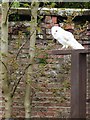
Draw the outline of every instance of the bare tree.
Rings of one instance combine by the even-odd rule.
[[[39,4],[38,2],[32,2],[31,5],[31,25],[30,34],[32,34],[32,36],[30,38],[29,53],[29,59],[30,65],[27,70],[27,76],[26,85],[25,100],[25,118],[30,118],[31,116],[31,108],[32,110],[31,99],[32,99],[31,96],[31,90],[32,76],[33,72],[32,74],[33,62],[35,54],[35,49],[36,35],[37,21],[37,16]]]
[[[9,81],[8,77],[9,79],[8,70],[7,64],[8,56],[8,20],[7,13],[9,8],[9,4],[8,1],[6,2],[3,0],[2,2],[2,6],[1,10],[2,14],[1,29],[1,74],[2,88],[3,93],[5,100],[5,118],[10,118],[11,116],[11,107],[12,101],[10,91]]]

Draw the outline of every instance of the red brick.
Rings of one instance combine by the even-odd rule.
[[[54,24],[57,23],[57,17],[52,17],[52,21]]]

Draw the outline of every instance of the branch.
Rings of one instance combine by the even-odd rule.
[[[8,74],[8,69],[4,62],[1,60],[0,60],[2,64],[3,64],[7,71]]]
[[[13,85],[13,89],[11,95],[11,97],[13,97],[18,85],[23,77],[24,77],[25,74],[27,69],[28,69],[30,65],[31,65],[33,64],[28,64],[25,68],[23,73],[16,83]]]
[[[18,50],[16,57],[16,61],[18,57],[21,50],[27,42],[29,40],[27,39],[20,47]],[[30,39],[31,37],[34,33],[34,30],[30,36]]]
[[[4,66],[7,72],[7,75],[8,85],[8,87],[10,83],[9,82],[9,72],[7,67],[5,63],[1,60],[0,59],[1,62]],[[1,71],[2,71],[2,70],[1,69]]]
[[[12,6],[13,2],[10,4],[10,6],[7,12],[5,20],[5,24],[6,24],[9,12]]]
[[[27,42],[29,40],[27,39],[20,47],[18,50],[16,57],[16,61],[18,57],[21,50]]]
[[[27,39],[20,47],[18,51],[16,57],[16,61],[18,57],[21,50],[27,42],[29,40]],[[34,33],[34,30],[30,36],[30,39],[31,37]],[[41,7],[39,11],[43,10],[42,9]],[[45,7],[45,2],[44,5]]]

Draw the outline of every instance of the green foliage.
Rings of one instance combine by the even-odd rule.
[[[10,17],[13,18],[13,21],[19,21],[20,17],[18,13],[16,12],[15,14],[11,14]]]
[[[27,8],[31,7],[30,6],[28,3],[24,3],[23,6]]]
[[[45,51],[38,51],[41,52],[36,54],[36,58],[35,59],[36,63],[46,65],[44,64],[48,64],[47,59],[48,59],[48,55],[49,54],[45,53]]]
[[[90,7],[90,3],[88,2],[50,2],[46,4],[53,6],[51,7],[62,8],[83,8],[81,9],[85,8],[89,9]]]
[[[21,7],[20,6],[20,2],[19,2],[16,0],[15,0],[12,5],[12,7],[17,8]]]
[[[47,62],[45,58],[36,58],[36,62],[39,64],[47,64]]]
[[[90,7],[90,3],[88,2],[46,2],[45,5],[46,8],[46,6],[50,7],[51,5],[51,7],[62,8],[83,8],[81,9],[85,8],[89,9]],[[40,5],[41,8],[44,4],[44,3],[41,2]]]
[[[45,7],[54,8],[52,7],[61,8],[79,8],[83,9],[84,8],[89,9],[90,7],[90,3],[88,2],[40,2],[39,8],[40,7]],[[31,4],[32,3],[26,2],[20,2],[16,1],[13,3],[13,7],[17,8],[18,7],[24,7],[29,8]]]
[[[88,2],[63,2],[58,4],[57,3],[57,7],[68,8],[83,8],[81,9],[85,8],[89,9],[90,7],[90,3]]]

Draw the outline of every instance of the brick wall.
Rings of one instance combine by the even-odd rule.
[[[60,65],[60,64],[60,60],[62,64],[63,62],[61,57],[57,59],[57,57],[52,56],[48,56],[46,59],[46,54],[48,54],[44,51],[47,50],[48,52],[48,46],[47,46],[43,44],[37,44],[37,48],[38,54],[36,58],[35,59],[35,64],[33,68],[34,75],[33,77],[33,81],[32,85],[35,89],[34,91],[32,88],[32,98],[33,96],[32,103],[32,117],[64,117],[69,116],[70,106],[70,101],[69,84],[70,80],[69,77],[69,73],[65,73],[65,77],[64,75],[61,76],[62,80],[60,78],[60,74],[57,73],[65,71],[63,69],[65,68],[58,68],[61,67],[59,66],[64,67]],[[24,101],[25,83],[26,77],[24,77],[20,83],[16,92],[14,99],[13,105],[13,109],[12,113],[14,117],[24,117]],[[21,72],[24,68],[24,67],[28,61],[27,58],[28,47],[28,43],[27,43],[22,50],[18,59],[18,60],[20,67]],[[17,40],[17,39],[15,40],[10,42],[9,46],[9,50],[12,51],[12,49],[15,55],[16,48],[12,47],[13,45],[14,47]],[[54,45],[52,42],[49,44],[50,46],[49,50],[50,49],[55,49],[59,47],[58,45],[54,46]],[[40,63],[40,61],[42,58],[46,60],[49,63]],[[64,88],[68,90],[64,90],[63,86],[65,81],[65,85],[69,88]],[[67,81],[65,80],[68,75],[68,79]],[[42,71],[43,69],[43,73]],[[61,85],[61,89],[60,87]]]
[[[57,49],[61,46],[58,44],[53,43],[52,40],[52,38],[49,39],[51,39],[48,43],[48,46],[47,44],[43,44],[43,41],[37,40],[38,41],[36,47],[39,49],[36,49],[37,53],[38,53],[36,57],[35,58],[35,64],[33,68],[33,73],[34,73],[32,85],[35,89],[32,89],[32,117],[57,117],[61,118],[66,117],[70,117],[70,61],[67,62],[63,61],[63,56],[55,56],[51,55],[47,57],[48,52],[45,52],[49,50]],[[13,117],[24,117],[25,113],[24,112],[24,101],[25,89],[25,85],[26,75],[21,81],[16,91],[13,103],[13,108],[12,113]],[[19,72],[18,77],[22,74],[22,70],[23,70],[25,66],[28,62],[27,55],[28,57],[28,50],[29,44],[27,43],[23,48],[21,52],[20,53],[18,60],[19,67],[18,74]],[[12,38],[9,39],[9,49],[10,53],[12,51],[13,56],[15,56],[18,48],[18,38],[15,34]],[[2,92],[0,92],[0,115],[1,118],[4,113],[4,104],[2,98]],[[56,17],[50,17],[55,25],[58,25]],[[48,24],[44,26],[49,26],[49,27],[46,27],[46,29],[50,30],[50,23],[46,23]],[[21,44],[23,43],[26,38],[25,35],[22,39]],[[41,62],[42,58],[43,60],[44,63]],[[2,89],[1,86],[0,89]]]
[[[43,44],[43,40],[42,41],[36,40],[39,41],[37,45],[36,43],[36,48],[37,54],[35,58],[35,64],[33,68],[33,73],[34,73],[32,85],[35,89],[32,89],[32,117],[69,117],[70,115],[70,76],[69,78],[70,72],[68,72],[64,74],[65,70],[65,66],[63,66],[63,60],[62,56],[58,56],[58,58],[55,56],[47,56],[48,52],[48,50],[57,49],[61,46],[52,42],[54,41],[50,40],[48,42],[48,46],[47,44]],[[15,117],[24,117],[24,107],[25,83],[26,77],[24,77],[21,81],[15,94],[13,105],[12,115]],[[28,54],[28,50],[29,44],[27,43],[23,48],[20,53],[18,60],[19,66],[19,72],[23,70],[25,65],[28,64],[28,60],[27,58]],[[15,40],[13,37],[15,37],[15,34],[12,38],[12,40],[9,40],[9,51],[12,51],[14,57],[16,55],[18,39],[17,34]],[[25,41],[26,40],[25,35],[22,39],[21,43]],[[18,74],[18,75],[19,76],[21,74]],[[63,76],[62,74],[63,72]]]

